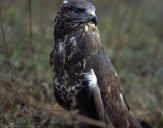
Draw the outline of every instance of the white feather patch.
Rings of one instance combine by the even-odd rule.
[[[85,25],[85,32],[88,32],[88,25]]]
[[[69,39],[71,43],[72,41],[73,43],[76,42],[76,38],[75,37],[72,37]]]
[[[84,73],[84,78],[85,76],[86,81],[88,81],[88,86],[92,89],[97,86],[97,78],[95,74],[93,69],[91,69],[88,73]]]
[[[59,51],[59,53],[63,52],[64,48],[63,43],[59,43],[58,53]]]
[[[68,3],[68,0],[64,0],[63,2],[64,4]]]
[[[118,77],[118,75],[115,71],[115,77]]]
[[[96,27],[94,23],[89,23],[89,26],[93,28],[97,28]]]
[[[126,106],[124,100],[123,95],[124,94],[120,93],[120,98],[123,105]]]

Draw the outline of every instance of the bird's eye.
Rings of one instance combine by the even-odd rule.
[[[84,9],[78,8],[73,8],[73,11],[76,13],[84,13],[86,11]]]

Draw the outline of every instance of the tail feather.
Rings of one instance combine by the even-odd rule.
[[[143,120],[141,121],[140,122],[140,123],[142,127],[143,128],[153,128],[150,124]]]
[[[153,128],[150,124],[143,120],[141,120],[137,119],[135,115],[134,116],[133,112],[130,111],[129,114],[129,116],[130,128]]]

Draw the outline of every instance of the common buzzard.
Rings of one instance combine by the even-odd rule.
[[[55,25],[54,38],[55,42],[54,47],[51,53],[51,65],[53,74],[54,82],[54,93],[57,100],[60,105],[66,109],[72,110],[73,109],[78,109],[80,114],[98,120],[102,121],[106,123],[106,127],[111,128],[141,128],[140,124],[135,118],[125,100],[123,94],[120,84],[119,78],[116,72],[109,59],[106,55],[102,46],[99,33],[97,26],[96,8],[87,0],[64,0],[55,18]],[[84,124],[80,124],[80,127],[84,128],[87,127],[94,127]]]

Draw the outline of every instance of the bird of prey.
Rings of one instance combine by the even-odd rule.
[[[107,128],[143,128],[140,124],[136,119],[130,109],[124,97],[122,89],[121,89],[119,77],[109,59],[106,55],[102,46],[97,24],[96,9],[89,0],[64,0],[60,7],[60,8],[56,15],[55,20],[55,26],[54,37],[55,43],[50,57],[50,61],[52,69],[54,82],[54,92],[56,99],[60,105],[64,108],[69,110],[78,109],[79,113],[85,116],[98,120],[105,122]],[[80,124],[80,128],[93,128],[93,126],[88,125],[84,124]]]

